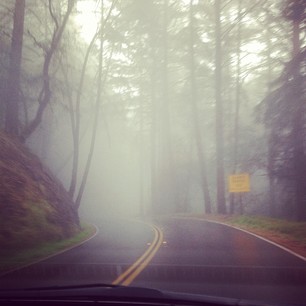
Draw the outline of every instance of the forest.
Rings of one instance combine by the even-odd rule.
[[[77,210],[103,213],[110,210],[141,215],[187,213],[263,215],[301,221],[306,221],[306,119],[305,115],[306,53],[306,0],[59,0],[2,0],[0,6],[0,128],[12,137],[27,145],[64,184]],[[250,191],[241,193],[228,192],[228,180],[231,175],[247,173],[250,178]]]

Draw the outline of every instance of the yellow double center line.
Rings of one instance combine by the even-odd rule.
[[[138,258],[136,262],[131,266],[115,280],[112,284],[116,285],[120,284],[121,285],[128,286],[146,267],[152,259],[156,253],[163,242],[163,233],[157,226],[153,225],[152,226],[154,233],[154,239],[150,246],[142,256]]]

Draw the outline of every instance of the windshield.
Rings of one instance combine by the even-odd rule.
[[[261,301],[306,304],[306,237],[305,54],[306,5],[304,0],[60,0],[1,0],[0,8],[0,289],[92,284],[96,283],[153,288],[163,290]]]

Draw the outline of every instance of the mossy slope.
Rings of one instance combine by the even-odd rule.
[[[38,157],[33,154],[23,145],[2,132],[0,132],[0,253],[11,253],[13,249],[16,251],[50,241],[54,241],[70,237],[79,231],[78,220],[78,216],[73,206],[73,202],[60,182],[43,166]]]

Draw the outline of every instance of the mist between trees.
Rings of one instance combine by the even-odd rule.
[[[65,185],[77,208],[88,214],[105,214],[110,212],[119,214],[208,213],[235,214],[261,214],[306,221],[305,94],[305,33],[306,0],[227,0],[111,0],[65,0],[59,1],[21,0],[13,1],[7,0],[0,3],[1,26],[0,37],[0,88],[1,128],[29,146]],[[249,173],[251,178],[251,191],[243,194],[228,194],[228,176],[236,173]]]

